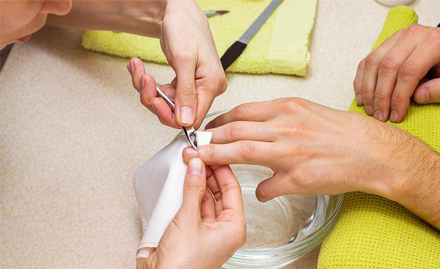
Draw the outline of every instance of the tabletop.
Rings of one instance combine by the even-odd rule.
[[[27,44],[15,44],[0,75],[1,146],[0,150],[1,246],[1,268],[134,268],[136,251],[142,232],[132,185],[132,177],[137,168],[168,143],[178,131],[162,126],[154,116],[140,104],[138,93],[133,89],[126,67],[128,60],[85,50],[81,47],[81,32],[47,27],[37,33]],[[230,108],[245,102],[267,100],[283,97],[301,97],[338,109],[346,110],[353,99],[352,83],[358,63],[369,51],[379,33],[389,8],[370,0],[319,0],[316,21],[311,41],[311,62],[306,77],[262,75],[227,74],[229,86],[227,91],[215,100],[211,111]],[[420,24],[436,26],[439,22],[440,6],[438,0],[417,0],[411,5],[420,17]],[[169,66],[146,63],[144,68],[160,83],[170,82],[175,74]],[[315,268],[319,250],[317,249],[287,268]]]

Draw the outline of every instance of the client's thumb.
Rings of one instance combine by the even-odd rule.
[[[435,78],[437,79],[432,79],[424,83],[419,86],[418,87],[414,93],[414,98],[415,102],[419,104],[440,103],[440,78]]]
[[[206,173],[205,166],[201,159],[197,158],[194,158],[189,161],[184,184],[182,205],[181,209],[187,212],[197,213],[197,215],[200,215],[200,209],[203,196],[206,189]]]

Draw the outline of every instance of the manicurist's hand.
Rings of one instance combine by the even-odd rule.
[[[236,250],[245,243],[245,223],[241,191],[238,183],[229,166],[221,166],[205,167],[200,159],[195,158],[189,161],[184,187],[182,206],[162,237],[158,247],[144,262],[144,269],[166,269],[170,268],[191,269],[207,269],[218,268],[231,257]],[[207,186],[215,196],[215,200],[207,190]]]
[[[103,30],[125,32],[160,39],[161,46],[168,62],[175,72],[176,76],[170,83],[165,86],[166,94],[175,99],[176,105],[175,116],[164,100],[157,98],[154,79],[146,74],[142,62],[138,59],[132,59],[127,66],[132,78],[132,84],[141,95],[141,102],[156,115],[163,124],[174,127],[195,125],[195,127],[199,127],[215,98],[226,90],[227,84],[224,72],[220,62],[206,16],[199,7],[195,0],[171,0],[149,1],[127,0],[99,0],[91,1],[73,0],[72,9],[66,16],[48,16],[48,24],[59,27],[83,30]],[[60,2],[43,0],[47,2]]]
[[[168,95],[175,99],[176,105],[175,117],[166,103],[156,96],[155,83],[151,76],[145,74],[142,62],[138,59],[132,59],[127,67],[132,75],[133,85],[141,94],[141,102],[155,114],[163,124],[174,127],[195,125],[199,127],[215,98],[226,90],[227,84],[225,77],[210,30],[207,18],[194,0],[168,0],[162,23],[162,30],[160,34],[161,47],[169,63],[176,73],[175,79],[165,87]]]
[[[354,86],[357,104],[365,106],[366,113],[381,121],[385,121],[389,119],[394,122],[401,122],[404,118],[412,96],[415,102],[421,104],[436,103],[440,102],[440,28],[427,27],[416,24],[397,32],[360,62],[354,82]],[[429,72],[428,81],[418,84]]]
[[[440,200],[440,193],[432,194],[440,189],[440,159],[439,155],[415,138],[401,130],[370,118],[354,113],[335,110],[303,99],[289,98],[257,103],[251,103],[238,106],[231,111],[214,119],[208,126],[213,134],[211,145],[199,147],[198,152],[188,147],[184,151],[183,156],[185,160],[198,156],[207,164],[249,164],[265,166],[274,170],[274,176],[262,182],[257,186],[256,196],[261,201],[266,201],[281,195],[298,193],[319,194],[336,194],[354,191],[361,191],[380,195],[400,203],[440,228],[440,211],[438,207]]]

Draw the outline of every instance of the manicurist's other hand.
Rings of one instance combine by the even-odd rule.
[[[160,35],[161,47],[169,63],[176,73],[176,77],[168,84],[164,86],[165,93],[175,100],[176,106],[175,116],[164,100],[158,98],[155,88],[156,84],[153,78],[146,74],[142,62],[138,59],[132,59],[127,67],[132,75],[133,86],[141,93],[141,102],[156,115],[163,124],[174,127],[195,125],[199,127],[215,98],[226,90],[227,84],[224,72],[222,68],[210,30],[207,18],[194,0],[168,0],[162,23],[162,29]]]
[[[415,102],[421,104],[440,103],[440,29],[416,24],[397,32],[360,62],[354,82],[354,88],[357,105],[364,105],[367,114],[372,115],[381,122],[389,119],[394,122],[401,122],[404,118],[410,103],[410,98],[413,97]],[[419,83],[427,75],[426,81]]]
[[[189,148],[185,149],[183,155],[185,160],[198,156],[207,164],[248,164],[265,166],[274,170],[274,175],[257,186],[256,196],[261,201],[266,201],[281,195],[298,193],[319,194],[336,194],[354,191],[360,191],[376,194],[397,201],[440,228],[440,211],[437,206],[440,201],[440,192],[433,196],[432,191],[440,188],[440,156],[417,139],[399,129],[376,120],[358,114],[332,109],[303,99],[288,98],[264,102],[240,105],[229,112],[218,117],[208,124],[209,131],[213,133],[212,144],[200,147],[198,151]]]
[[[144,262],[144,269],[167,269],[171,268],[192,269],[207,269],[218,268],[230,258],[236,250],[245,243],[245,223],[241,191],[238,183],[229,166],[218,166],[206,167],[200,159],[194,158],[189,161],[184,187],[182,206],[170,224],[162,237],[158,247]],[[206,188],[207,186],[215,197],[215,200]]]

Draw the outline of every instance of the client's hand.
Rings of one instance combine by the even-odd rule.
[[[357,104],[365,106],[366,113],[382,121],[390,120],[394,122],[401,122],[406,114],[412,95],[418,104],[440,103],[440,28],[429,27],[416,24],[397,32],[360,62],[354,82],[354,87]],[[432,78],[419,85],[420,80],[431,70]]]
[[[144,269],[167,269],[171,268],[206,269],[218,268],[231,257],[236,250],[245,243],[245,223],[241,191],[238,183],[229,166],[221,166],[205,167],[200,159],[190,159],[185,181],[182,206],[162,237],[158,247],[144,262]],[[215,201],[206,188],[207,186],[215,196]]]
[[[186,148],[183,154],[185,159],[199,157],[208,164],[249,164],[266,166],[274,171],[273,177],[261,182],[257,189],[257,196],[260,201],[266,201],[278,196],[292,193],[337,194],[352,191],[361,191],[380,195],[399,202],[432,223],[440,226],[440,211],[437,206],[440,201],[440,193],[432,193],[440,189],[440,156],[431,149],[404,131],[362,115],[328,108],[303,99],[290,98],[258,103],[250,103],[238,106],[231,111],[214,119],[208,126],[213,134],[211,145],[199,147],[198,151]]]

